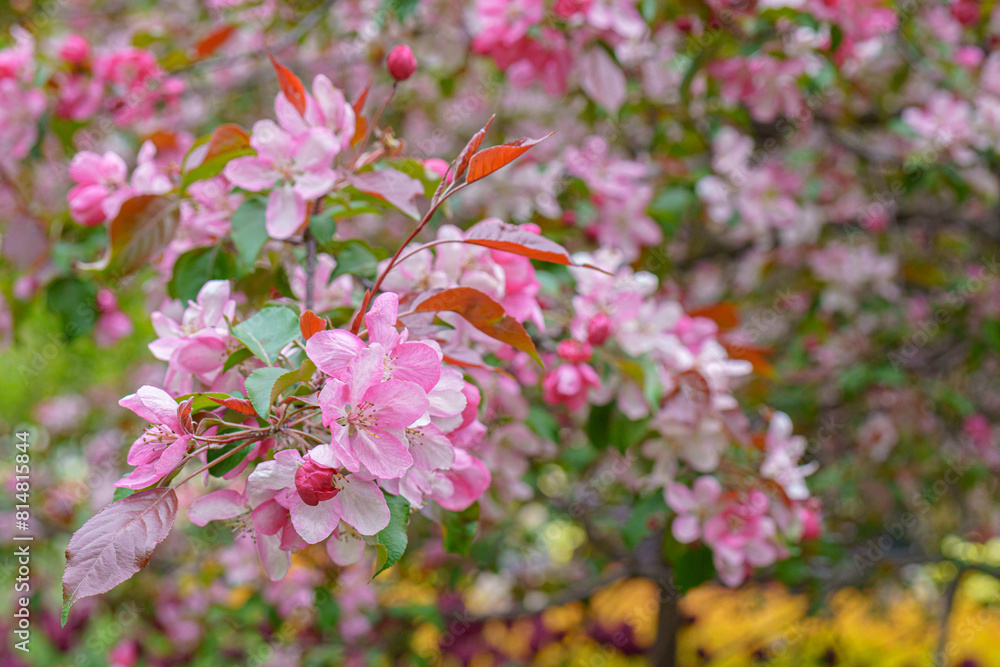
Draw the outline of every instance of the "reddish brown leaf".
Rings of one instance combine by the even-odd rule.
[[[222,399],[211,396],[208,396],[209,399],[217,403],[233,410],[241,414],[252,416],[257,416],[257,413],[248,399],[228,398]]]
[[[326,329],[327,325],[327,320],[316,315],[311,310],[307,310],[300,316],[300,330],[304,339],[308,341],[313,335]]]
[[[754,372],[765,377],[773,378],[775,374],[774,368],[765,357],[773,351],[769,348],[737,344],[723,342],[722,345],[726,350],[730,358],[748,361],[752,364]]]
[[[478,151],[489,128],[495,118],[495,113],[487,122],[485,126],[472,137],[459,155],[455,162],[456,166],[452,180],[457,181],[464,173],[474,155]],[[447,181],[447,173],[442,180]]]
[[[689,317],[700,317],[713,320],[721,330],[725,330],[734,328],[738,326],[740,321],[739,314],[735,304],[728,302],[724,302],[693,310],[688,312]]]
[[[469,287],[458,287],[439,292],[420,302],[414,310],[420,312],[448,311],[457,313],[479,330],[489,336],[527,353],[541,365],[543,365],[533,341],[519,322],[505,313],[503,306],[484,293]]]
[[[250,137],[244,129],[238,124],[229,123],[218,126],[212,133],[206,154],[202,161],[203,164],[213,158],[221,155],[246,149],[250,146]]]
[[[104,593],[130,578],[147,564],[156,546],[166,538],[175,520],[178,507],[177,493],[172,488],[158,487],[139,492],[106,506],[73,534],[66,549],[66,566],[63,578],[63,626],[66,621],[71,606],[79,599]]]
[[[364,88],[352,104],[353,109],[356,117],[360,118],[365,103],[372,84],[371,78]]]
[[[178,148],[178,138],[176,133],[168,130],[157,130],[145,137],[144,141],[151,141],[158,151],[169,151]]]
[[[531,148],[554,134],[554,132],[545,137],[534,139],[523,137],[513,142],[485,149],[475,154],[469,162],[466,182],[471,183],[487,176],[507,165]]]
[[[236,26],[229,24],[221,27],[211,32],[196,45],[195,50],[195,58],[200,60],[211,55],[227,41],[236,30]]]
[[[494,218],[485,220],[471,227],[466,233],[465,243],[487,247],[492,249],[511,253],[542,261],[570,266],[580,266],[608,273],[595,266],[588,264],[575,264],[564,247],[545,237],[514,225],[506,223]]]
[[[288,101],[298,110],[300,114],[304,115],[306,110],[306,92],[304,86],[299,78],[289,69],[277,62],[273,55],[269,55],[270,60],[276,72],[281,89]]]
[[[179,218],[177,202],[161,195],[145,194],[126,199],[109,228],[109,248],[101,260],[91,263],[78,263],[76,267],[86,270],[101,270],[110,269],[121,275],[129,274],[148,264],[149,260],[158,256],[174,237]]]

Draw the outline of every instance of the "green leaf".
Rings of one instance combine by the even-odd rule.
[[[678,590],[682,594],[712,579],[716,572],[710,548],[704,546],[696,549],[685,551],[674,564],[674,583]]]
[[[335,215],[333,210],[328,209],[318,214],[310,217],[309,227],[310,231],[320,247],[324,246],[332,241],[337,227]]]
[[[278,306],[264,308],[246,320],[233,327],[233,335],[255,355],[269,366],[273,365],[280,350],[299,336],[299,318],[292,310]]]
[[[262,247],[269,238],[266,229],[265,213],[266,209],[264,201],[259,198],[249,198],[234,213],[232,217],[230,234],[242,263],[246,266],[248,271],[252,268]]]
[[[401,496],[386,495],[386,501],[390,511],[390,521],[386,528],[379,532],[377,536],[376,553],[377,557],[376,568],[373,578],[396,563],[404,553],[408,542],[406,529],[409,522],[410,506],[407,500]]]
[[[240,363],[253,356],[253,354],[248,348],[241,348],[231,353],[224,364],[223,371],[224,373]]]
[[[278,396],[296,382],[308,380],[317,369],[311,360],[306,359],[300,368],[291,371],[278,367],[269,367],[257,369],[246,379],[245,384],[249,400],[260,417],[266,419],[269,413],[270,406]]]
[[[180,403],[190,398],[193,398],[192,406],[191,408],[192,412],[196,412],[215,409],[220,407],[220,404],[212,401],[210,397],[222,399],[231,398],[231,395],[221,392],[207,392],[203,393],[195,393],[178,396],[176,400]]]
[[[419,0],[383,0],[380,8],[380,12],[389,12],[389,18],[395,17],[400,24],[407,18],[413,14],[419,4]]]
[[[652,495],[644,498],[633,504],[633,512],[625,523],[622,532],[622,538],[628,548],[633,548],[648,535],[651,529],[650,524],[650,519],[659,512],[663,512],[667,507],[662,493],[655,493]]]
[[[113,502],[118,501],[131,495],[135,493],[135,489],[123,488],[119,488],[121,487],[115,489],[113,496]]]
[[[252,448],[244,441],[229,443],[220,448],[207,450],[206,455],[207,462],[211,463],[226,454],[237,448],[242,447],[243,451],[227,458],[209,469],[209,475],[216,477],[221,477],[228,473],[238,466],[246,457]]]
[[[279,378],[287,372],[285,368],[275,367],[267,367],[254,370],[245,380],[245,387],[250,401],[258,415],[266,419],[269,413],[273,389]]]
[[[235,271],[235,262],[230,255],[222,251],[221,246],[216,246],[197,248],[184,253],[175,262],[172,276],[167,286],[169,295],[173,298],[186,302],[197,298],[198,293],[204,284],[211,280],[228,279],[232,277]]]
[[[256,151],[252,148],[249,147],[241,149],[227,152],[210,158],[206,160],[201,164],[184,174],[181,186],[182,190],[186,190],[188,186],[195,182],[212,178],[220,174],[228,163],[236,158],[256,154]]]
[[[80,336],[88,334],[93,328],[96,322],[98,313],[96,301],[98,288],[92,283],[75,277],[56,278],[46,287],[46,302],[49,310],[57,314],[61,322],[63,333],[68,341]]]
[[[446,512],[441,524],[442,530],[443,545],[446,552],[467,555],[473,539],[477,530],[480,508],[477,502],[461,512]]]
[[[370,279],[375,279],[380,258],[371,247],[362,241],[355,239],[344,241],[336,241],[328,243],[323,246],[324,250],[335,257],[337,265],[331,276],[331,280],[343,274],[354,275]]]

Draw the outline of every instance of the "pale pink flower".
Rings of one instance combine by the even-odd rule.
[[[819,463],[815,461],[799,467],[798,461],[804,455],[806,448],[806,439],[802,436],[792,436],[792,421],[785,413],[778,411],[773,414],[766,437],[765,458],[760,467],[761,475],[778,483],[791,500],[803,500],[809,497],[809,491],[804,478],[816,471]]]
[[[716,478],[711,476],[701,476],[694,481],[691,488],[679,483],[671,483],[665,488],[664,497],[669,507],[677,514],[671,526],[672,533],[679,542],[687,544],[699,539],[702,534],[702,525],[705,519],[716,507],[722,492],[721,486]]]
[[[295,137],[269,119],[255,122],[250,142],[258,155],[236,158],[226,165],[224,175],[236,186],[251,191],[271,190],[266,210],[266,225],[269,235],[276,239],[286,239],[294,235],[305,222],[307,215],[307,201],[325,195],[336,183],[336,174],[331,167],[332,161],[341,147],[334,134],[326,128],[312,127]]]
[[[166,385],[178,393],[185,393],[192,390],[192,378],[196,377],[209,387],[220,375],[227,355],[227,347],[230,340],[229,325],[235,314],[235,301],[231,298],[229,281],[216,280],[205,283],[199,292],[196,301],[190,302],[178,322],[157,311],[152,314],[152,323],[158,338],[148,345],[155,358],[168,362]]]

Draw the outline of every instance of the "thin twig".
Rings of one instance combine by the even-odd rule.
[[[954,601],[961,580],[966,571],[966,568],[959,568],[954,578],[947,586],[944,593],[944,606],[942,614],[941,623],[937,653],[937,659],[935,663],[938,667],[945,667],[947,658],[946,653],[948,639],[948,629],[950,618],[954,605]]]

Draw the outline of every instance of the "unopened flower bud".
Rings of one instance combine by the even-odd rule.
[[[402,81],[407,79],[417,70],[417,61],[410,47],[403,45],[397,45],[389,54],[387,60],[387,68],[391,76],[398,81]]]
[[[310,506],[316,506],[319,502],[330,499],[337,495],[339,489],[334,484],[334,476],[336,469],[318,463],[309,458],[305,458],[295,474],[295,486],[303,502]]]

